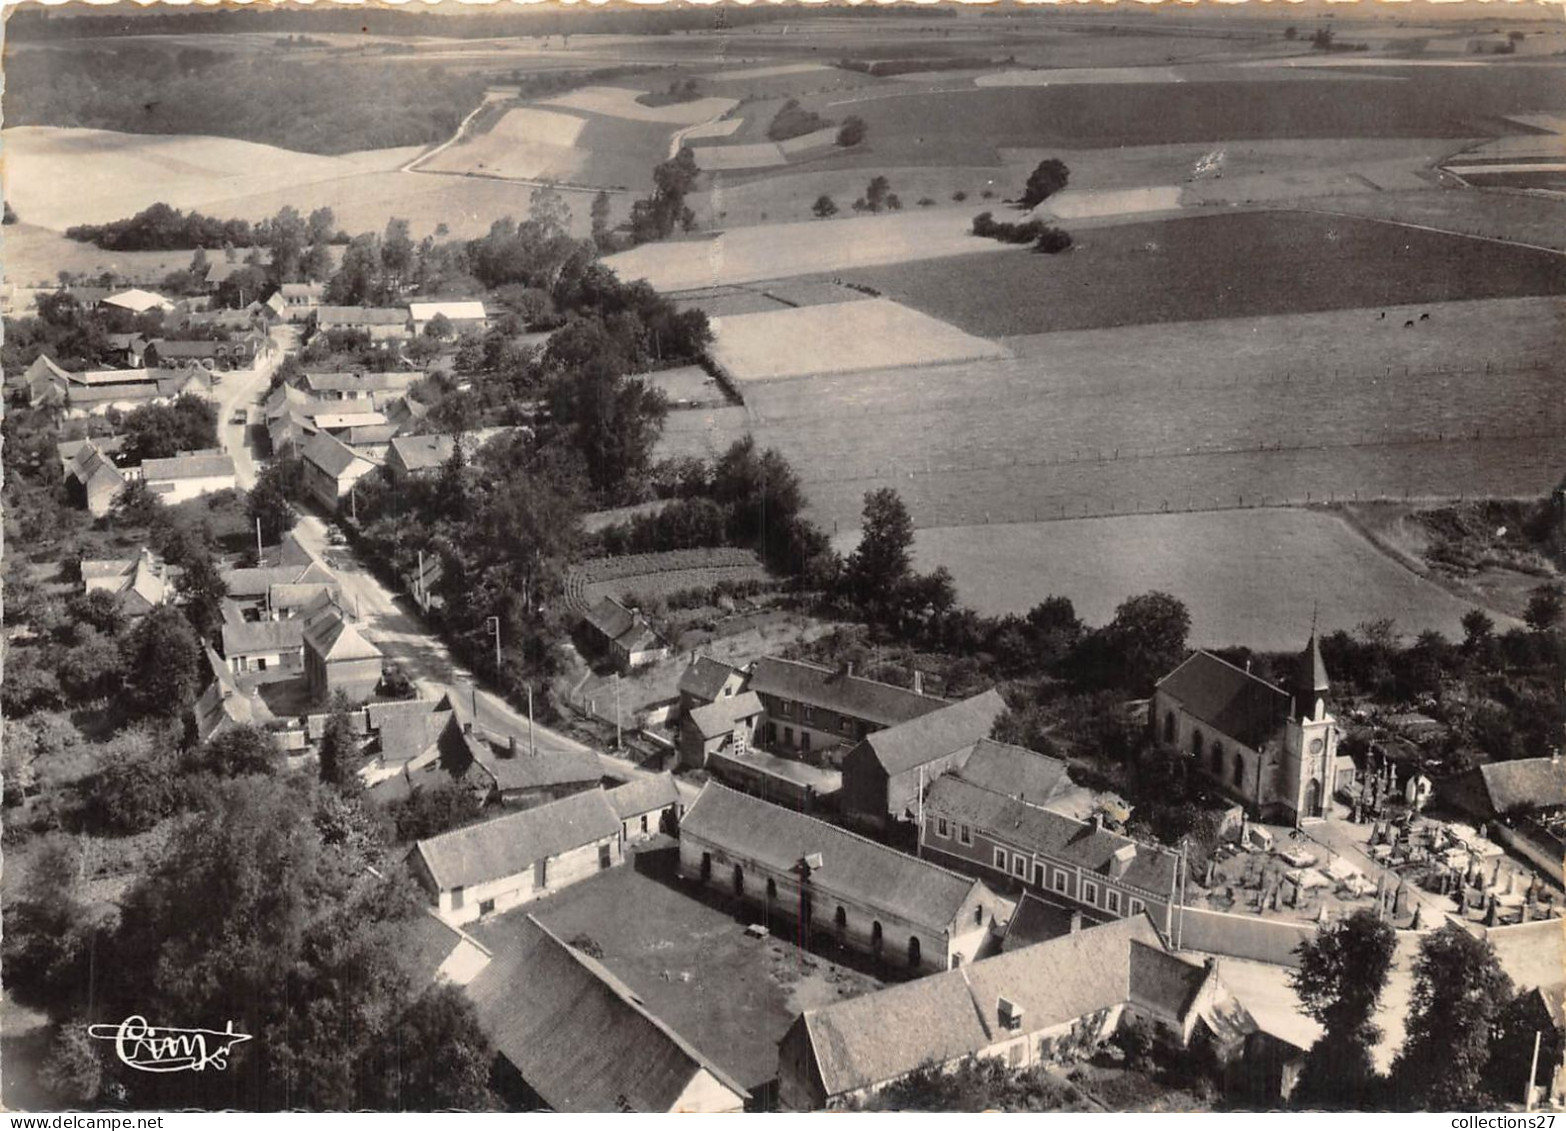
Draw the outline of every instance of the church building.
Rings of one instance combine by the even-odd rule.
[[[1297,662],[1287,690],[1201,650],[1159,681],[1149,706],[1149,728],[1164,743],[1191,753],[1200,772],[1225,793],[1242,803],[1254,819],[1297,825],[1330,816],[1330,802],[1335,789],[1336,755],[1341,732],[1337,720],[1327,711],[1326,700],[1330,685],[1315,632]]]

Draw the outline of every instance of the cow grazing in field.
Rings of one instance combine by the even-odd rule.
[[[1430,320],[1430,316],[1428,312],[1426,312],[1421,314],[1419,321],[1426,322]]]
[[[1378,315],[1378,320],[1384,320],[1386,316],[1385,312],[1380,312]]]
[[[1414,328],[1416,323],[1412,320],[1409,320],[1404,323],[1404,328]]]

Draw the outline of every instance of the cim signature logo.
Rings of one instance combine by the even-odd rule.
[[[118,1059],[127,1066],[146,1072],[166,1072],[222,1070],[227,1068],[230,1049],[251,1039],[250,1034],[236,1033],[230,1020],[223,1031],[152,1026],[140,1015],[132,1015],[117,1025],[95,1024],[88,1027],[89,1036],[97,1039],[113,1041]]]

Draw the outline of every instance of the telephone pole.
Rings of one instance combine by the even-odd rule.
[[[502,667],[501,634],[500,618],[496,616],[488,616],[486,620],[486,631],[494,636],[495,650],[496,678],[498,683],[500,678]]]

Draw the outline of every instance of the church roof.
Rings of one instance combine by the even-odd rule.
[[[1331,687],[1321,653],[1317,634],[1313,631],[1308,644],[1297,660],[1296,686],[1299,691],[1309,690],[1318,693],[1324,693]]]
[[[1274,734],[1288,719],[1291,696],[1280,688],[1209,653],[1198,651],[1158,683],[1157,690],[1178,701],[1191,716],[1218,732],[1252,748],[1258,747]]]

